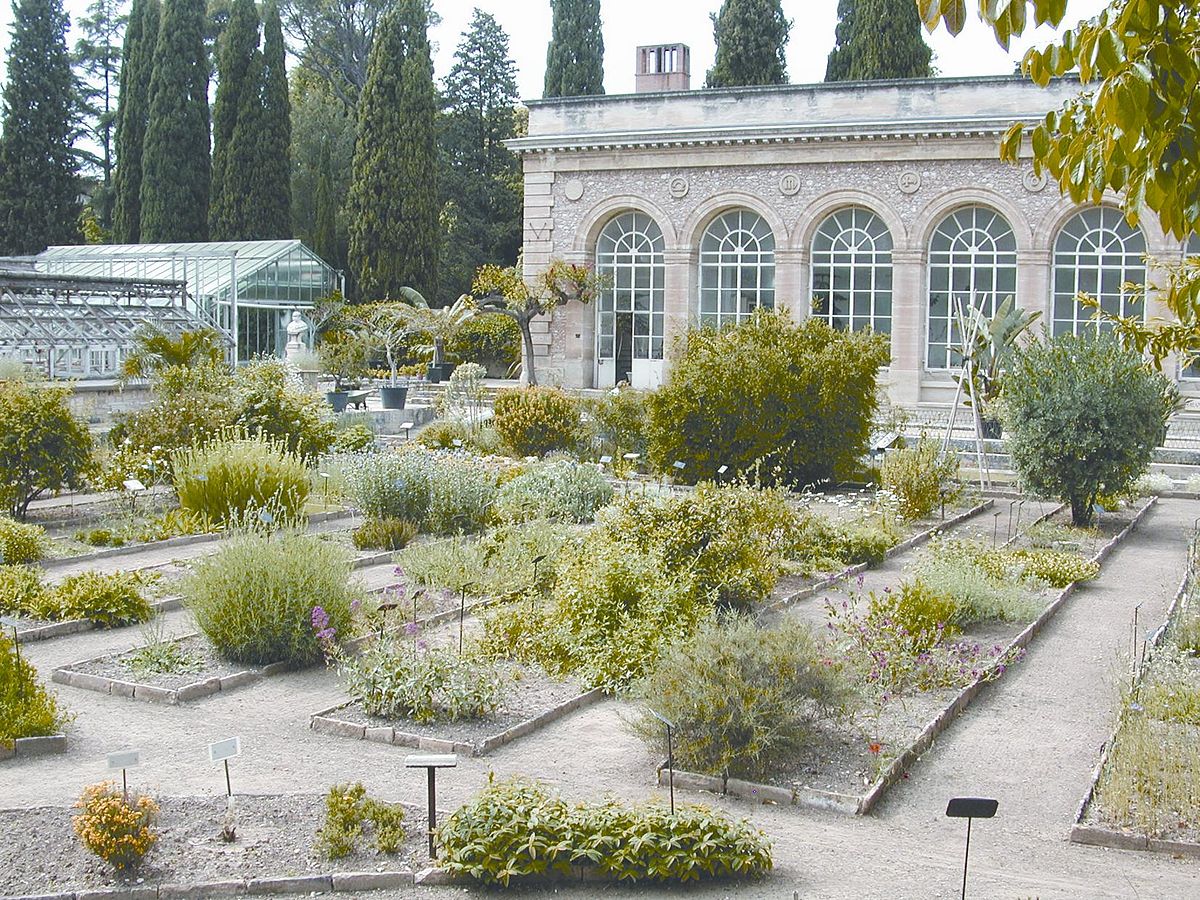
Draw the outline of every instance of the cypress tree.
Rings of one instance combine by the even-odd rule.
[[[930,76],[932,52],[922,35],[923,25],[916,5],[909,0],[840,0],[837,44],[829,56],[825,81],[921,78]]]
[[[143,149],[141,199],[141,240],[149,242],[201,241],[207,238],[210,181],[208,85],[208,59],[204,43],[205,27],[205,0],[164,0],[150,86],[150,116]]]
[[[246,216],[245,207],[250,198],[229,189],[227,174],[232,142],[237,131],[245,97],[253,94],[256,102],[260,90],[261,66],[257,59],[259,40],[259,17],[253,0],[234,0],[226,26],[219,42],[218,65],[218,85],[212,111],[212,134],[213,142],[209,231],[212,240],[222,241],[242,238]]]
[[[319,160],[319,171],[316,184],[314,203],[314,226],[312,238],[312,248],[315,253],[328,263],[336,268],[340,268],[340,248],[337,232],[337,203],[334,193],[332,171],[332,157],[329,140],[322,142]]]
[[[140,239],[140,200],[143,148],[149,115],[149,87],[154,51],[157,40],[160,12],[159,0],[134,0],[124,40],[115,144],[117,165],[114,181],[115,197],[113,224],[113,240],[117,243],[137,243]]]
[[[21,0],[14,4],[14,18],[8,51],[7,80],[3,93],[3,130],[0,139],[0,252],[9,255],[35,254],[52,244],[74,243],[80,239],[77,170],[72,148],[75,109],[74,80],[65,36],[70,24],[60,0]]]
[[[716,45],[716,54],[713,68],[708,71],[706,83],[708,87],[724,87],[783,84],[787,82],[785,50],[791,24],[784,16],[780,0],[725,0],[719,13],[711,14]]]
[[[550,0],[552,11],[552,38],[548,47],[544,91],[545,98],[604,94],[603,79],[603,60],[604,50],[600,12],[600,0]]]
[[[437,180],[436,116],[438,102],[433,80],[425,0],[398,0],[379,23],[370,55],[367,78],[358,105],[358,130],[349,200],[350,238],[350,264],[356,275],[361,297],[373,300],[399,297],[398,288],[409,285],[431,300],[437,296],[437,268],[440,231]]]
[[[261,111],[257,144],[259,158],[256,167],[255,188],[251,195],[255,237],[259,239],[279,239],[292,237],[290,176],[291,112],[285,59],[286,53],[278,6],[275,0],[268,0],[264,7],[263,34]]]
[[[255,47],[247,64],[245,89],[240,94],[234,130],[229,143],[225,164],[224,190],[226,197],[221,224],[220,240],[254,240],[260,238],[255,201],[257,183],[261,176],[257,168],[260,162],[260,142],[263,123],[263,112],[261,88],[263,75],[263,58],[261,52]]]

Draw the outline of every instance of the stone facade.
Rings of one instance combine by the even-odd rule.
[[[670,363],[675,341],[699,320],[701,238],[709,224],[728,210],[748,209],[766,220],[775,239],[775,304],[800,317],[810,314],[813,235],[830,214],[850,206],[874,211],[891,232],[892,362],[886,379],[893,401],[909,406],[950,403],[955,384],[948,371],[927,366],[930,237],[947,214],[974,204],[999,212],[1011,227],[1017,249],[1017,304],[1050,318],[1053,248],[1062,224],[1080,210],[1025,162],[1015,166],[998,161],[999,138],[1013,121],[1036,121],[1079,88],[1065,80],[1043,90],[1015,77],[693,91],[531,102],[529,134],[511,145],[523,155],[525,178],[525,266],[532,274],[554,257],[594,264],[599,233],[617,215],[634,210],[652,218],[662,233],[666,359],[634,371],[634,381],[650,387]],[[612,373],[597,357],[597,309],[571,303],[534,327],[539,378],[574,387],[610,387]],[[1149,255],[1177,258],[1183,249],[1148,219],[1140,225]]]

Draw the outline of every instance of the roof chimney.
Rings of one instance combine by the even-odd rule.
[[[690,49],[686,44],[677,44],[642,46],[637,48],[635,87],[636,93],[688,90],[690,86]]]

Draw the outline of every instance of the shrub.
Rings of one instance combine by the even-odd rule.
[[[47,610],[47,590],[42,581],[40,569],[22,565],[0,565],[0,612],[42,618],[36,613]]]
[[[837,331],[815,318],[796,326],[787,313],[759,309],[743,326],[721,331],[706,329],[690,332],[683,354],[673,365],[667,384],[649,396],[648,451],[651,462],[664,472],[678,459],[688,464],[681,475],[691,481],[716,478],[719,466],[727,465],[734,471],[748,471],[760,460],[770,461],[772,475],[785,483],[800,485],[850,473],[867,449],[870,424],[877,407],[876,374],[889,359],[886,336]]]
[[[1081,559],[1078,555],[1064,551],[1048,549],[1018,549],[1011,554],[1013,560],[1020,567],[1023,577],[1044,582],[1055,588],[1064,588],[1069,584],[1076,581],[1085,581],[1093,579],[1099,574],[1099,564],[1089,560]]]
[[[953,597],[931,587],[920,579],[901,581],[897,589],[870,593],[867,610],[868,627],[892,628],[908,646],[911,654],[915,656],[926,652],[954,631],[953,625],[959,611]]]
[[[703,806],[683,806],[673,816],[663,807],[651,805],[628,807],[612,801],[572,807],[537,783],[515,778],[498,783],[491,775],[486,789],[452,814],[438,832],[441,845],[440,864],[454,874],[507,886],[512,878],[535,875],[570,875],[574,866],[586,866],[619,881],[695,881],[705,878],[761,876],[771,869],[770,843],[765,836],[746,821],[734,821]]]
[[[465,422],[448,419],[436,419],[425,426],[418,432],[416,439],[422,446],[431,449],[440,450],[454,449],[465,446],[470,438],[470,431]]]
[[[474,317],[466,321],[456,334],[447,344],[447,352],[462,362],[478,363],[500,375],[505,374],[520,359],[521,347],[521,332],[517,322],[508,316],[487,315]]]
[[[901,515],[909,521],[928,517],[943,498],[943,491],[950,487],[958,472],[958,458],[952,451],[944,453],[935,441],[922,437],[915,447],[893,450],[884,457],[881,469],[882,488],[896,497]]]
[[[544,522],[498,527],[476,542],[459,537],[408,547],[397,559],[407,578],[423,587],[459,590],[463,585],[474,584],[476,593],[496,597],[521,596],[532,590],[543,594],[554,584],[557,559],[570,538],[563,530]],[[535,567],[533,559],[543,557]]]
[[[16,564],[37,562],[45,556],[46,531],[40,526],[18,522],[0,514],[0,563]]]
[[[158,805],[149,796],[137,795],[127,801],[113,781],[88,786],[74,806],[81,812],[73,818],[74,829],[84,847],[118,870],[135,869],[159,838],[152,827],[158,812]]]
[[[500,703],[505,682],[495,663],[469,654],[461,655],[453,648],[438,647],[417,651],[414,639],[385,639],[373,643],[362,655],[345,657],[339,661],[339,671],[346,683],[349,694],[360,702],[368,714],[390,720],[407,718],[419,722],[471,720],[485,717],[495,711]]]
[[[954,624],[963,626],[980,621],[1025,621],[1034,617],[1042,605],[1021,585],[1019,575],[1005,572],[994,573],[978,563],[977,545],[961,541],[937,541],[919,556],[913,572],[922,583],[952,599],[956,609],[953,619]]]
[[[521,522],[537,519],[579,523],[591,522],[597,510],[610,502],[613,495],[611,483],[592,465],[575,463],[568,460],[555,460],[530,467],[501,486],[496,499],[496,514],[502,521]]]
[[[407,450],[399,453],[361,453],[337,458],[333,467],[340,468],[346,492],[354,504],[367,516],[377,519],[405,519],[411,522],[424,522],[429,513],[429,504],[433,482],[433,458],[431,454],[413,450]]]
[[[1044,496],[1053,496],[1071,504],[1074,525],[1089,525],[1098,496],[1123,492],[1146,470],[1176,401],[1176,392],[1164,375],[1151,370],[1140,353],[1123,349],[1113,337],[1077,337],[1065,333],[1046,343],[1036,343],[1018,352],[1005,384],[1005,425],[1010,435],[1008,445],[1015,466],[1027,488]]]
[[[375,847],[380,853],[393,854],[399,851],[405,837],[404,812],[402,806],[383,803],[368,796],[363,785],[359,783],[333,785],[326,798],[326,820],[317,833],[317,851],[330,859],[339,859],[355,852],[366,823],[373,825]]]
[[[748,618],[736,618],[724,624],[707,623],[690,639],[674,644],[640,688],[642,699],[674,724],[674,755],[683,768],[706,773],[750,777],[763,776],[798,753],[810,736],[816,719],[841,713],[850,699],[850,690],[838,672],[826,664],[808,626],[791,619],[774,629],[764,629]],[[633,722],[634,730],[657,751],[662,745],[663,723],[646,711]]]
[[[307,389],[300,378],[283,360],[269,357],[254,360],[238,368],[235,374],[234,394],[236,403],[235,424],[252,436],[268,438],[304,459],[314,459],[329,450],[335,439],[335,425],[329,406],[317,395]]]
[[[67,403],[72,389],[64,387],[39,387],[19,381],[0,382],[0,508],[17,518],[24,518],[30,503],[47,491],[81,487],[91,463],[92,440],[86,425],[71,413]]]
[[[66,577],[53,591],[59,619],[86,619],[101,627],[109,628],[120,627],[145,621],[153,616],[153,611],[142,592],[142,582],[136,572],[117,572],[111,573],[85,572]]]
[[[263,437],[230,437],[203,447],[177,451],[172,455],[176,489],[181,508],[209,523],[229,523],[261,511],[269,511],[280,524],[300,520],[311,487],[307,469],[301,458],[288,450],[282,443]]]
[[[609,455],[616,459],[627,453],[646,454],[646,432],[648,415],[646,393],[627,387],[618,387],[587,403],[586,409],[591,418],[597,455]]]
[[[61,731],[69,718],[58,704],[57,698],[44,687],[38,679],[36,670],[17,650],[10,638],[0,632],[0,746],[11,747],[15,739],[51,735]]]
[[[900,532],[886,519],[834,521],[812,514],[802,520],[798,536],[789,549],[790,558],[799,563],[802,571],[832,570],[862,563],[875,566],[884,560],[888,551],[900,540]]]
[[[494,407],[494,426],[506,448],[515,456],[541,456],[554,451],[573,451],[578,443],[581,431],[581,414],[577,402],[561,390],[537,386],[519,389],[501,391],[496,397]]]
[[[434,455],[429,508],[424,523],[428,531],[438,534],[479,531],[488,525],[497,491],[495,477],[474,458],[461,455]]]
[[[398,550],[403,549],[417,533],[418,527],[407,520],[392,518],[372,518],[367,519],[359,526],[354,529],[351,536],[355,547],[361,549]]]
[[[351,620],[350,604],[360,593],[357,583],[351,581],[349,554],[334,544],[301,533],[286,532],[273,536],[246,534],[231,538],[218,553],[196,561],[192,575],[183,582],[183,595],[198,625],[220,654],[231,661],[249,664],[284,662],[300,665],[319,661],[323,652],[313,634],[312,617],[314,606],[324,609],[335,632],[345,637]]]
[[[336,453],[355,453],[374,449],[376,436],[369,426],[363,423],[353,423],[337,429],[331,449]]]

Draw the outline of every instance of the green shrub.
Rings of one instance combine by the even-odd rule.
[[[957,476],[959,465],[957,456],[951,451],[944,454],[936,441],[922,437],[915,447],[892,450],[884,457],[881,469],[881,487],[896,497],[901,515],[908,520],[922,519],[930,515],[943,499],[951,499],[957,492],[953,487],[953,481]]]
[[[836,330],[814,318],[795,325],[787,313],[759,309],[745,325],[721,331],[706,329],[690,332],[683,355],[673,364],[667,384],[649,396],[648,451],[651,463],[666,472],[677,459],[687,464],[681,476],[690,481],[713,479],[723,464],[735,472],[750,471],[761,459],[769,462],[770,475],[786,484],[801,485],[851,473],[867,450],[870,424],[877,407],[876,375],[889,358],[886,336]]]
[[[370,450],[375,447],[376,436],[369,426],[363,423],[352,423],[337,429],[331,448],[336,453],[354,453]]]
[[[444,419],[438,418],[425,426],[416,434],[416,441],[424,447],[436,450],[456,449],[466,446],[470,438],[470,430],[464,422],[452,419]]]
[[[236,408],[233,424],[243,429],[250,436],[268,438],[288,451],[307,460],[314,459],[329,450],[335,440],[335,425],[329,406],[316,394],[308,390],[300,378],[283,360],[269,357],[254,360],[239,367],[234,375],[234,393]]]
[[[494,407],[494,426],[506,448],[516,457],[540,456],[557,451],[573,451],[579,442],[581,431],[581,412],[577,402],[561,390],[535,386],[519,389],[501,391],[496,397]]]
[[[440,864],[454,874],[493,884],[508,885],[514,877],[570,875],[573,867],[586,867],[618,881],[697,881],[703,878],[759,877],[771,869],[770,841],[746,821],[735,821],[702,806],[684,806],[673,815],[658,805],[627,807],[613,801],[571,807],[540,784],[516,778],[497,783],[491,775],[486,789],[453,813],[437,833],[441,845]]]
[[[478,363],[503,375],[520,359],[521,347],[521,330],[515,319],[502,315],[486,315],[474,317],[466,321],[456,334],[447,344],[447,352],[459,361]]]
[[[884,560],[888,551],[899,542],[901,535],[891,522],[883,518],[842,521],[833,521],[817,515],[810,515],[802,521],[797,538],[788,549],[791,559],[799,563],[802,571],[827,571],[864,563],[874,567]]]
[[[414,450],[365,454],[357,454],[338,457],[331,468],[339,469],[347,493],[356,507],[369,517],[402,519],[418,523],[424,522],[429,514],[433,476],[433,458],[431,454]]]
[[[460,537],[424,543],[406,548],[396,559],[410,581],[427,588],[446,588],[457,591],[464,585],[474,585],[473,593],[495,597],[522,596],[531,590],[541,593],[548,591],[554,582],[557,559],[570,538],[562,529],[548,524],[538,522],[497,528],[478,541]],[[532,560],[543,557],[536,566]]]
[[[429,509],[423,525],[429,532],[437,534],[469,533],[481,530],[490,522],[497,489],[495,476],[479,463],[478,459],[457,454],[437,454],[434,456]]]
[[[360,702],[367,713],[388,720],[411,719],[417,722],[458,721],[484,718],[496,710],[501,702],[505,681],[494,662],[469,654],[460,654],[452,647],[436,647],[418,651],[414,646],[415,638],[384,639],[373,643],[361,654],[339,659],[339,671],[351,696]]]
[[[36,670],[16,649],[11,639],[0,631],[0,746],[11,748],[13,742],[16,738],[47,736],[60,732],[68,720],[66,713],[61,709],[55,696],[46,690],[38,679]]]
[[[626,387],[618,387],[604,393],[601,397],[588,401],[585,407],[591,419],[595,449],[598,455],[608,455],[616,459],[627,453],[645,454],[647,449],[646,433],[648,416],[647,393]]]
[[[181,508],[209,523],[229,523],[263,511],[269,512],[279,524],[296,522],[301,518],[311,485],[306,466],[300,457],[290,451],[281,443],[265,437],[233,437],[198,448],[177,451],[172,455],[176,489]]]
[[[912,573],[924,584],[952,599],[956,608],[953,624],[964,626],[980,621],[1027,621],[1033,618],[1043,605],[1022,585],[1019,573],[1011,573],[996,567],[989,569],[978,562],[979,556],[988,550],[972,542],[952,540],[934,542],[918,558]]]
[[[556,460],[532,466],[502,485],[496,499],[496,514],[502,521],[521,522],[537,519],[579,523],[591,522],[597,510],[610,502],[613,495],[612,485],[594,465],[578,464],[568,460]]]
[[[847,683],[824,659],[808,625],[789,619],[775,629],[761,629],[752,619],[738,617],[724,624],[705,623],[693,637],[675,644],[638,689],[643,701],[674,724],[674,754],[678,764],[692,771],[738,777],[761,777],[795,757],[810,738],[817,719],[842,714],[851,696]],[[656,751],[662,748],[663,724],[655,715],[644,711],[633,723],[634,730]]]
[[[153,610],[143,594],[143,583],[137,572],[117,572],[111,573],[86,572],[68,576],[53,590],[54,601],[58,608],[58,619],[86,619],[101,627],[109,628],[120,627],[146,621],[153,616]]]
[[[332,786],[326,798],[326,820],[317,833],[317,851],[329,859],[339,859],[356,852],[366,823],[373,825],[375,847],[381,853],[394,854],[401,848],[405,835],[403,806],[383,803],[368,796],[360,781],[353,784],[340,784]]]
[[[318,606],[327,614],[330,626],[340,638],[345,637],[351,621],[350,603],[361,594],[358,584],[352,581],[349,555],[335,544],[293,531],[271,536],[247,533],[228,540],[218,553],[198,560],[190,577],[183,582],[183,595],[198,625],[223,658],[251,665],[284,662],[299,665],[320,661],[323,651],[314,636],[313,611]]]
[[[1099,564],[1065,551],[1046,549],[1019,549],[1012,552],[1011,557],[1019,567],[1025,578],[1038,580],[1060,589],[1075,581],[1085,581],[1093,579],[1099,574]]]
[[[0,612],[13,615],[22,615],[41,618],[34,611],[44,611],[47,607],[47,590],[42,581],[40,569],[22,565],[0,565]]]
[[[868,623],[878,623],[884,628],[894,630],[909,647],[912,655],[926,652],[953,633],[958,610],[954,598],[933,588],[920,579],[903,580],[896,589],[870,594],[867,611]]]
[[[44,528],[31,524],[21,523],[0,514],[0,563],[14,564],[31,563],[41,560],[45,556],[46,534]]]
[[[1047,343],[1035,343],[1017,353],[1004,388],[1005,424],[1012,461],[1027,489],[1042,496],[1053,496],[1071,504],[1073,525],[1090,525],[1098,496],[1124,492],[1147,469],[1178,395],[1166,377],[1151,369],[1140,353],[1124,349],[1112,336],[1078,337],[1063,333]]]
[[[30,503],[47,491],[54,492],[66,487],[80,488],[91,465],[92,440],[86,425],[71,413],[67,402],[73,390],[67,387],[40,387],[20,381],[0,382],[0,509],[17,518],[24,518]]]
[[[699,589],[712,592],[722,606],[746,608],[767,598],[784,570],[779,552],[794,541],[801,519],[788,502],[783,490],[703,483],[687,495],[644,498],[635,495],[620,501],[603,519],[603,525],[614,540],[626,541],[645,553],[658,554],[668,574],[691,577]]]
[[[418,530],[417,526],[407,520],[392,518],[372,518],[367,519],[352,531],[352,539],[354,546],[358,549],[401,550],[416,536]]]

